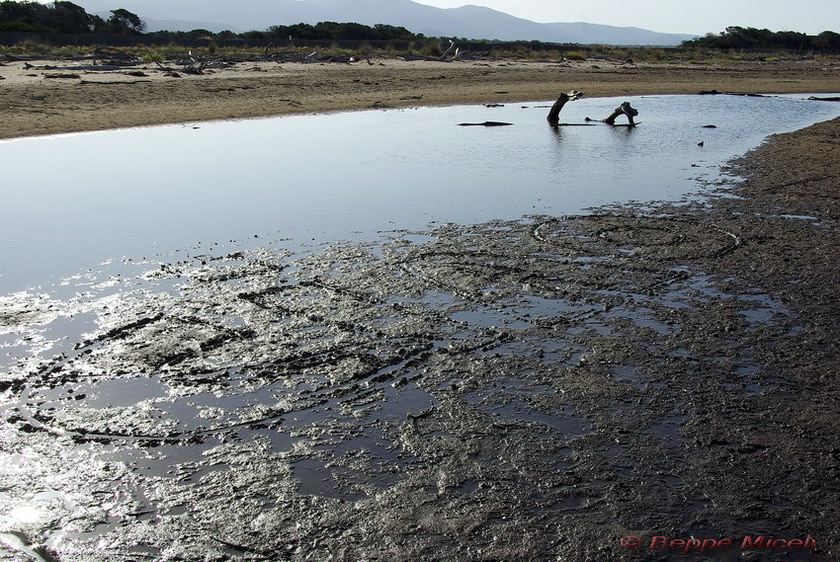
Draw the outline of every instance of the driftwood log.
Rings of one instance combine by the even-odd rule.
[[[630,106],[629,102],[624,102],[608,117],[603,122],[614,126],[616,118],[623,114],[627,116],[630,126],[635,126],[634,117],[638,115],[638,111]]]
[[[630,106],[629,102],[625,102],[615,109],[613,113],[604,120],[596,120],[588,117],[585,119],[587,123],[596,122],[602,122],[614,126],[618,126],[635,127],[637,123],[634,121],[634,117],[638,115],[638,111]],[[625,125],[617,125],[615,122],[616,118],[623,114],[626,115],[629,121],[629,123]]]
[[[512,125],[512,123],[492,121],[486,121],[479,123],[469,123],[467,122],[463,123],[459,123],[459,126],[480,126],[491,127],[504,126],[508,126]]]
[[[452,61],[457,60],[462,54],[459,47],[457,47],[455,42],[450,39],[450,45],[443,54],[438,60],[444,61],[449,53],[454,49],[455,51],[449,60]]]
[[[576,124],[579,125],[590,125],[594,122],[602,122],[614,126],[620,126],[615,123],[616,119],[621,115],[625,115],[630,122],[624,126],[635,127],[636,123],[634,117],[638,115],[638,111],[629,104],[629,102],[624,102],[609,115],[606,119],[600,120],[594,120],[589,117],[585,118],[586,123]],[[574,90],[567,93],[562,93],[552,106],[546,118],[550,125],[557,127],[562,126],[559,122],[559,115],[566,103],[580,99],[585,93]],[[511,123],[492,121],[487,121],[480,123],[460,123],[459,126],[483,126],[487,127],[511,125]],[[491,104],[486,107],[493,107]]]
[[[559,125],[559,113],[567,102],[577,100],[585,94],[574,90],[568,93],[562,93],[550,110],[546,120],[552,125]]]
[[[561,94],[551,108],[547,116],[547,121],[553,126],[559,126],[559,114],[567,102],[577,100],[585,94],[574,90],[570,92]],[[605,119],[600,121],[615,126],[615,120],[622,114],[627,116],[629,123],[627,126],[634,127],[636,124],[633,118],[638,115],[638,111],[629,104],[629,102],[624,102],[609,116]],[[596,121],[587,117],[585,120],[587,124]]]

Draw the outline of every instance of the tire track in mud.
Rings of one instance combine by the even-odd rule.
[[[270,371],[276,376],[278,370],[291,373],[316,369],[322,365],[357,359],[363,366],[345,384],[330,384],[301,393],[307,403],[299,408],[285,408],[271,415],[237,423],[183,432],[168,432],[162,435],[63,428],[51,425],[51,418],[42,411],[32,411],[24,405],[32,400],[31,389],[26,389],[21,395],[20,414],[31,426],[54,434],[71,436],[79,440],[125,439],[146,442],[155,441],[171,443],[190,440],[240,427],[256,426],[270,422],[278,422],[282,417],[304,411],[351,394],[361,388],[394,380],[435,353],[455,355],[481,349],[487,350],[499,345],[506,339],[504,334],[480,338],[475,344],[444,348],[428,334],[416,333],[404,341],[392,340],[390,344],[402,346],[397,351],[373,356],[369,353],[377,348],[374,343],[383,344],[389,337],[380,330],[369,331],[365,326],[339,319],[328,320],[322,315],[302,310],[294,311],[288,306],[270,300],[279,296],[283,297],[312,288],[336,295],[342,300],[355,302],[358,308],[368,308],[377,303],[373,297],[326,284],[316,278],[303,280],[297,285],[273,287],[259,291],[237,293],[235,297],[277,316],[302,318],[310,327],[326,324],[340,332],[352,334],[359,340],[334,344],[320,351],[292,350],[282,357],[251,365],[244,363],[237,366],[260,378]],[[126,316],[136,313],[147,315],[111,328],[104,333],[75,345],[75,355],[62,357],[34,375],[30,387],[36,381],[54,386],[65,386],[80,380],[73,372],[73,365],[83,364],[94,349],[107,353],[107,348],[132,337],[147,345],[143,332],[154,324],[164,324],[167,331],[189,330],[192,326],[201,325],[218,334],[198,342],[197,348],[202,352],[209,353],[230,343],[242,342],[257,335],[252,327],[227,328],[191,317],[179,316],[176,310],[161,312],[145,311],[127,311]],[[146,362],[156,374],[162,368],[177,369],[184,364],[188,370],[190,360],[200,358],[200,352],[188,350],[163,353]],[[412,312],[396,301],[387,307],[411,316]],[[176,374],[157,374],[164,380],[178,379]],[[441,313],[433,312],[439,323],[442,318]]]

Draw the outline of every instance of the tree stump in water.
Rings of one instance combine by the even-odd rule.
[[[568,93],[563,93],[552,106],[547,117],[547,121],[553,126],[559,126],[559,114],[567,102],[577,100],[585,94],[574,90]],[[628,102],[624,102],[609,116],[605,119],[600,121],[616,127],[615,122],[616,118],[621,115],[626,115],[629,121],[629,126],[633,128],[636,124],[633,118],[638,115],[638,111],[632,107]],[[585,120],[588,123],[601,120],[594,120],[587,117]]]
[[[553,105],[547,117],[548,122],[552,125],[556,125],[559,124],[559,114],[565,104],[570,101],[575,101],[584,95],[584,93],[573,90],[567,94],[563,92]]]
[[[630,126],[635,126],[634,117],[638,115],[638,111],[630,106],[629,102],[624,102],[608,117],[603,121],[608,124],[614,125],[617,117],[623,114],[627,116]]]

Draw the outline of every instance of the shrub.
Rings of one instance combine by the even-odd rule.
[[[423,56],[436,58],[442,56],[444,51],[441,48],[439,44],[434,42],[425,44],[420,51]]]
[[[16,45],[22,53],[42,54],[46,54],[50,52],[50,47],[44,44],[40,43],[30,40],[26,40],[26,41],[19,43]]]
[[[140,57],[143,62],[150,62],[161,63],[165,60],[165,56],[161,52],[157,50],[147,50],[145,54]]]
[[[566,60],[585,61],[587,58],[586,54],[580,51],[571,51],[563,53]]]

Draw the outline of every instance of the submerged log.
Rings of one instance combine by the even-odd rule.
[[[588,117],[585,119],[586,123],[576,125],[589,125],[596,121],[606,123],[613,126],[619,126],[615,124],[616,118],[622,114],[627,116],[629,122],[628,126],[633,128],[636,124],[633,118],[638,115],[638,111],[629,104],[629,102],[624,102],[609,116],[603,120],[593,120]],[[552,106],[547,117],[548,122],[553,126],[559,126],[559,114],[567,102],[576,100],[583,96],[584,92],[572,91],[567,94],[563,93]],[[566,126],[572,124],[562,124]]]
[[[463,123],[459,123],[459,126],[483,126],[488,127],[507,126],[511,126],[512,123],[492,121],[487,121],[479,123],[471,123],[467,122]]]
[[[562,93],[551,108],[547,117],[548,122],[552,125],[556,125],[559,124],[559,113],[567,102],[577,100],[585,94],[574,90],[568,93]]]
[[[638,111],[630,106],[629,102],[624,102],[608,117],[603,121],[608,124],[614,125],[617,117],[623,114],[627,116],[630,126],[635,126],[634,117],[638,115]]]

